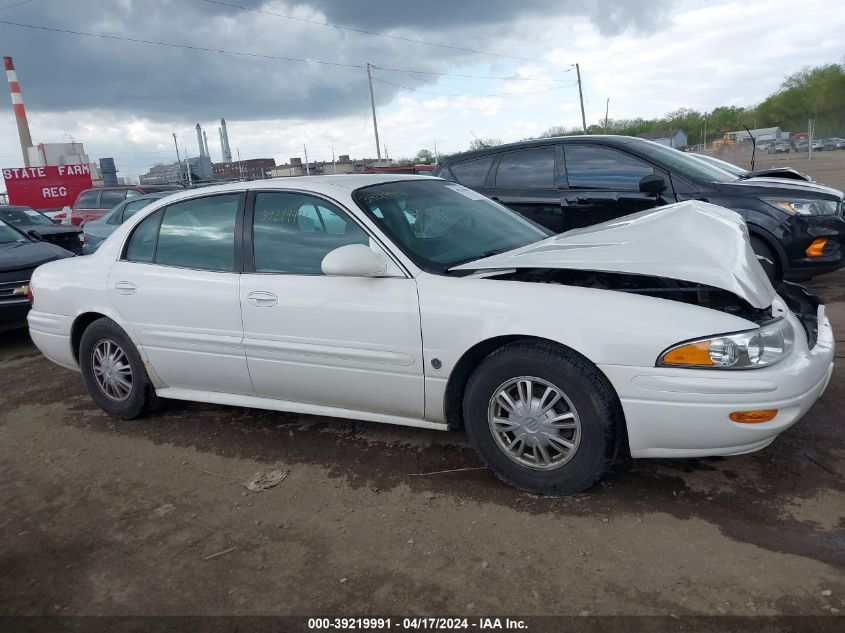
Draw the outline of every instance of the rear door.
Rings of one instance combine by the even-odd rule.
[[[156,373],[169,387],[185,389],[249,395],[254,395],[245,359],[239,295],[239,281],[242,259],[239,239],[245,195],[242,191],[194,198],[175,203],[150,215],[134,228],[121,259],[113,265],[108,282],[109,297],[140,342]]]
[[[492,199],[498,201],[531,220],[557,233],[563,230],[563,216],[561,203],[560,176],[556,166],[559,149],[553,145],[545,146],[501,153],[496,164],[491,188],[484,193]]]
[[[563,231],[599,223],[664,204],[672,203],[671,182],[668,174],[635,155],[607,146],[570,143],[563,146],[568,187],[564,195]],[[663,177],[668,189],[660,196],[640,192],[639,183],[643,177],[657,174]]]

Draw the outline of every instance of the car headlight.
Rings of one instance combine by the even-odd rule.
[[[657,360],[657,366],[667,366],[716,369],[751,369],[769,366],[779,361],[791,352],[794,342],[794,334],[791,325],[781,317],[759,328],[736,333],[719,335],[685,342],[673,346],[664,351]]]
[[[832,200],[783,199],[771,198],[763,198],[765,202],[791,215],[810,216],[827,216],[838,215],[840,208],[840,202]]]

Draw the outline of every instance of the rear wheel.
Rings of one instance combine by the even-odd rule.
[[[79,362],[85,385],[93,400],[109,415],[125,419],[132,419],[142,415],[155,405],[157,399],[136,347],[122,329],[111,319],[101,318],[89,325],[82,335],[79,351]]]
[[[764,241],[757,237],[751,236],[750,241],[753,250],[770,281],[774,284],[778,279],[778,271],[777,258],[774,252]]]
[[[486,358],[470,377],[464,397],[464,417],[469,437],[484,463],[504,482],[525,490],[548,494],[575,494],[591,486],[606,472],[615,455],[619,430],[623,422],[621,409],[611,387],[595,367],[580,356],[549,343],[526,341],[506,345]]]

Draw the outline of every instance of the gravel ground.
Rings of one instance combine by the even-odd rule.
[[[845,407],[845,361],[840,346],[832,384],[804,420],[761,452],[738,457],[685,460],[644,460],[618,465],[605,481],[584,494],[568,498],[544,498],[509,489],[483,468],[462,435],[333,419],[174,402],[149,419],[127,422],[109,419],[90,402],[79,375],[42,359],[24,331],[0,336],[0,615],[33,614],[522,614],[832,614],[845,611],[845,449],[842,412]],[[845,338],[845,270],[812,284],[827,300],[839,341]],[[259,493],[243,487],[257,472],[276,468],[287,474],[276,486]]]

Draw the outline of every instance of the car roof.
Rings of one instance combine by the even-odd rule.
[[[171,192],[168,197],[172,196],[173,201],[212,194],[249,190],[288,190],[320,193],[331,196],[340,190],[351,191],[364,187],[386,183],[406,181],[441,181],[441,179],[426,175],[394,174],[341,174],[337,175],[286,177],[248,181],[241,181],[192,189],[188,189]]]
[[[23,211],[28,210],[34,210],[33,208],[25,205],[0,205],[0,210],[19,210]]]
[[[477,157],[481,157],[493,153],[533,147],[540,147],[550,145],[556,145],[564,141],[568,143],[597,143],[618,146],[653,142],[646,139],[620,135],[578,135],[576,136],[560,136],[538,139],[526,140],[474,150],[452,155],[440,161],[439,165],[445,165]]]

